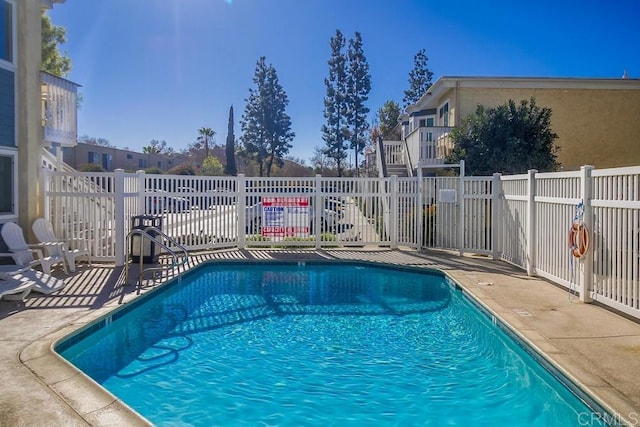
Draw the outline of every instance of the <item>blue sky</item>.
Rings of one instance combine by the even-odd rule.
[[[67,0],[49,12],[54,24],[66,27],[68,42],[60,47],[74,62],[69,78],[82,86],[83,102],[79,113],[78,134],[107,139],[115,146],[139,151],[153,139],[164,140],[178,152],[197,139],[199,127],[211,127],[217,132],[216,143],[223,144],[226,138],[229,106],[234,105],[236,139],[241,135],[240,122],[258,58],[263,55],[275,68],[290,101],[288,110],[296,136],[290,154],[308,161],[315,146],[322,146],[324,79],[328,75],[329,40],[339,28],[348,39],[358,30],[362,35],[365,54],[370,64],[372,87],[368,104],[372,114],[389,99],[401,103],[415,53],[425,47],[434,79],[443,76],[529,76],[619,78],[625,69],[632,79],[640,76],[640,0],[578,1],[541,0],[533,2],[511,1],[342,0]]]

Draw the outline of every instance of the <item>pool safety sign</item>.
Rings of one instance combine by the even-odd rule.
[[[274,237],[278,238],[287,237],[308,237],[310,232],[309,209],[309,197],[262,197],[263,219],[262,235],[265,237]]]

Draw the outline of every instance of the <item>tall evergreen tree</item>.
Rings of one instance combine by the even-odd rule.
[[[237,176],[237,168],[235,160],[235,150],[234,121],[233,105],[229,109],[228,129],[225,148],[226,160],[226,165],[224,171],[225,174],[231,176]]]
[[[291,129],[291,121],[290,117],[286,112],[286,108],[289,102],[287,95],[280,83],[275,68],[270,65],[267,74],[267,86],[270,92],[269,103],[270,103],[269,114],[270,119],[268,124],[269,150],[269,155],[267,167],[267,176],[271,176],[271,173],[274,162],[279,168],[284,165],[284,158],[288,153],[292,145],[289,143],[294,140],[295,134]]]
[[[331,55],[328,62],[329,66],[329,77],[325,79],[325,84],[327,91],[324,101],[324,116],[327,120],[326,124],[322,126],[323,139],[326,145],[325,149],[326,155],[334,160],[337,166],[338,176],[342,176],[342,172],[344,168],[344,162],[347,156],[345,142],[348,136],[347,118],[347,104],[346,100],[347,90],[346,58],[343,50],[345,46],[345,40],[343,35],[340,30],[336,30],[336,35],[330,39]]]
[[[348,89],[347,96],[348,118],[350,142],[350,148],[354,150],[356,171],[356,175],[359,164],[359,156],[363,151],[367,143],[367,133],[369,126],[367,116],[370,110],[365,104],[368,99],[369,93],[371,89],[371,77],[369,71],[369,65],[363,51],[361,34],[356,31],[354,39],[350,39],[347,53],[348,65]]]
[[[425,49],[421,49],[414,57],[414,65],[409,74],[409,90],[404,91],[403,108],[404,108],[418,101],[431,86],[433,74],[428,68],[427,64],[428,60]]]
[[[274,162],[279,165],[283,164],[283,158],[292,146],[290,143],[296,135],[292,132],[290,116],[285,112],[289,101],[286,93],[280,84],[275,68],[271,65],[266,66],[266,58],[262,57],[258,60],[253,81],[257,87],[250,89],[250,93],[241,122],[243,134],[241,138],[247,155],[259,164],[259,176],[263,176],[265,172],[269,177]]]
[[[377,116],[379,123],[379,130],[382,137],[386,139],[400,140],[400,134],[395,131],[398,123],[401,111],[398,103],[392,100],[388,100],[377,112]]]
[[[258,59],[253,80],[255,88],[249,88],[249,95],[241,121],[241,128],[243,133],[240,139],[244,146],[244,151],[248,157],[254,160],[259,165],[259,176],[263,176],[264,164],[267,154],[267,146],[266,133],[264,123],[264,111],[265,107],[263,104],[266,97],[265,93],[267,64],[265,56]]]

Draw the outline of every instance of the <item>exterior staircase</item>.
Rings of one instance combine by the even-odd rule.
[[[387,177],[389,177],[395,175],[399,177],[408,177],[409,175],[408,170],[406,165],[402,164],[387,164],[386,168],[387,170]]]

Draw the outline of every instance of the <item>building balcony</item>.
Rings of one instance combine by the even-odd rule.
[[[43,142],[46,147],[59,146],[75,146],[77,142],[77,118],[78,98],[77,89],[80,85],[45,72],[41,72],[41,92],[42,112]]]
[[[404,147],[401,147],[403,151],[401,155],[396,155],[396,158],[400,159],[412,169],[420,167],[440,166],[445,164],[445,160],[453,148],[453,143],[450,137],[450,133],[453,128],[446,126],[436,126],[432,127],[420,127],[415,129],[406,137]]]

